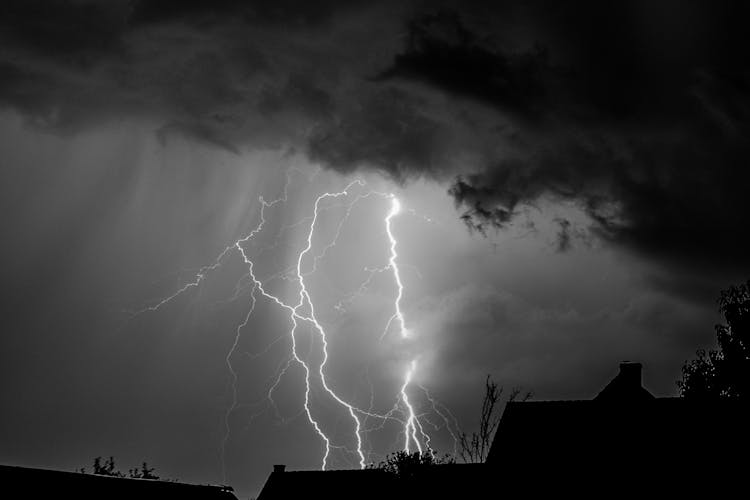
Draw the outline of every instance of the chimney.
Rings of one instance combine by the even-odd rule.
[[[285,472],[285,467],[287,467],[283,464],[277,464],[273,466],[273,472],[276,473],[281,473]]]
[[[641,363],[626,361],[619,364],[620,371],[618,376],[622,381],[623,386],[629,389],[633,389],[642,387],[642,367]]]
[[[625,361],[619,364],[619,373],[594,399],[602,401],[615,402],[640,402],[653,400],[654,396],[649,391],[642,387],[642,367],[641,363]]]

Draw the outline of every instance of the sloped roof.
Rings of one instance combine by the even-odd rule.
[[[113,477],[73,472],[0,465],[0,497],[5,497],[9,492],[13,492],[15,498],[59,498],[123,500],[141,499],[210,500],[237,500],[231,490],[221,486],[198,485],[167,481]]]
[[[340,498],[361,498],[360,493],[366,498],[387,498],[390,490],[389,480],[390,476],[382,470],[368,469],[364,470],[331,470],[327,471],[313,470],[272,472],[256,500],[311,498],[331,499]]]
[[[399,478],[379,469],[310,471],[275,471],[271,473],[257,500],[268,500],[306,498],[319,498],[329,500],[345,499],[368,500],[373,499],[422,498],[438,499],[447,498],[459,498],[481,492],[486,483],[485,469],[482,464],[442,464],[424,468],[418,475],[408,479]]]
[[[616,377],[594,400],[510,402],[505,408],[487,459],[488,467],[512,476],[523,482],[542,475],[550,485],[602,483],[643,487],[654,484],[672,488],[681,487],[688,493],[693,481],[709,481],[715,485],[726,484],[726,478],[745,477],[733,473],[747,458],[738,459],[738,452],[745,456],[750,448],[750,406],[740,401],[724,400],[699,402],[677,398],[655,398],[640,386],[640,372],[626,384]]]
[[[715,498],[744,485],[750,447],[750,406],[738,401],[696,402],[679,398],[656,398],[641,386],[640,364],[623,363],[617,376],[593,400],[510,402],[505,408],[485,464],[456,464],[427,467],[419,476],[405,482],[380,470],[316,471],[283,472],[282,467],[271,475],[257,500],[308,498],[373,500],[406,498],[452,499],[490,497],[512,498],[544,495],[606,498],[637,497],[663,492],[676,496],[694,497],[699,493]]]

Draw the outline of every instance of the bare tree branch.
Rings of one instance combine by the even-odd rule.
[[[485,381],[485,392],[481,408],[479,430],[468,435],[464,432],[459,433],[460,457],[465,463],[481,463],[485,461],[491,447],[493,438],[501,419],[500,403],[504,388],[500,386],[488,375]],[[521,388],[513,388],[507,399],[507,403],[514,401],[521,395]],[[521,397],[524,402],[532,396],[531,392],[527,392]]]

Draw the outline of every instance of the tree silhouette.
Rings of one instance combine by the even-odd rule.
[[[718,348],[706,351],[702,349],[696,351],[697,358],[682,365],[682,380],[676,381],[681,396],[687,399],[711,399],[726,398],[747,400],[750,396],[750,279],[747,282],[721,291],[718,299],[719,311],[725,318],[726,325],[715,325]]]
[[[459,442],[460,448],[459,455],[465,463],[483,463],[486,458],[492,444],[493,437],[501,418],[500,403],[504,388],[500,386],[488,375],[485,381],[485,392],[481,408],[479,429],[470,435],[462,431],[459,435]],[[521,388],[514,388],[509,395],[508,402],[512,402],[518,398],[521,392]],[[524,401],[532,396],[528,391],[523,397]]]

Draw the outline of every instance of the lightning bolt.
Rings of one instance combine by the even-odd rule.
[[[456,418],[451,411],[430,394],[427,388],[421,385],[417,386],[422,390],[433,411],[442,419],[444,424],[443,426],[451,437],[453,442],[453,456],[458,456],[458,449],[459,439],[458,435],[460,432],[458,422]]]
[[[224,417],[224,434],[221,444],[222,471],[226,482],[226,449],[231,433],[230,416],[239,407],[238,374],[232,361],[239,348],[242,331],[248,326],[259,300],[268,300],[288,313],[291,326],[287,334],[291,346],[290,355],[268,388],[266,398],[275,409],[273,394],[292,363],[298,364],[304,372],[304,396],[303,411],[309,423],[324,445],[321,469],[327,469],[332,449],[348,449],[343,446],[334,445],[332,438],[326,433],[311,408],[312,376],[317,371],[316,377],[327,395],[348,414],[354,428],[355,449],[350,451],[356,455],[359,467],[364,468],[367,462],[364,451],[363,435],[375,429],[382,429],[386,422],[394,421],[402,425],[404,451],[432,452],[429,435],[425,431],[409,394],[418,366],[417,357],[409,361],[393,407],[384,414],[373,411],[373,399],[371,394],[369,409],[359,408],[339,395],[329,383],[326,368],[329,358],[327,332],[316,316],[315,305],[305,279],[316,272],[319,263],[330,249],[335,246],[355,204],[371,195],[390,200],[390,209],[383,220],[389,245],[389,258],[386,266],[382,268],[366,269],[370,274],[354,295],[363,294],[375,275],[390,270],[396,285],[396,295],[393,302],[393,313],[386,323],[381,341],[395,325],[402,341],[409,339],[413,333],[407,328],[402,306],[404,287],[398,263],[397,240],[393,231],[393,221],[402,211],[401,202],[394,194],[375,191],[352,194],[365,188],[365,182],[358,180],[352,181],[341,191],[323,193],[316,198],[310,214],[298,221],[279,230],[272,246],[262,249],[261,254],[279,244],[282,231],[307,225],[304,247],[297,254],[295,264],[281,272],[264,279],[259,278],[248,249],[250,242],[265,229],[267,210],[287,201],[290,179],[289,172],[282,196],[269,202],[262,195],[258,199],[260,204],[259,221],[251,231],[223,249],[212,263],[199,269],[192,280],[170,295],[135,314],[156,311],[191,289],[199,288],[210,273],[220,267],[230,253],[237,252],[248,271],[238,282],[231,300],[239,298],[242,290],[250,289],[249,309],[234,332],[234,339],[225,359],[231,382],[231,400]],[[347,208],[339,223],[333,237],[317,255],[313,254],[313,242],[320,214],[336,206]],[[301,325],[310,326],[320,340],[322,359],[316,369],[298,352],[297,337]],[[287,302],[268,291],[267,284],[275,278],[295,282],[298,288],[295,301]],[[436,401],[420,386],[434,411],[447,422],[445,414],[439,411]],[[253,358],[261,355],[282,339],[278,338],[260,352],[249,356]],[[369,419],[380,421],[379,427],[365,427]],[[338,205],[327,202],[336,200],[352,200]],[[343,311],[343,300],[333,307]]]
[[[406,340],[411,334],[406,327],[403,312],[401,308],[401,303],[404,288],[397,262],[397,241],[392,230],[392,219],[401,212],[401,203],[395,196],[391,195],[391,208],[385,219],[386,231],[390,244],[389,267],[392,271],[397,287],[397,293],[394,303],[394,313],[388,321],[381,339],[386,335],[391,324],[395,320],[398,326],[401,338]],[[400,392],[401,399],[407,409],[407,417],[404,430],[405,439],[404,450],[409,453],[412,440],[420,454],[424,451],[417,437],[417,428],[424,437],[421,425],[416,416],[407,394],[407,389],[411,382],[417,367],[417,359],[412,359],[406,372]]]
[[[265,220],[262,216],[258,228],[246,237],[235,242],[236,247],[248,268],[248,274],[253,282],[253,293],[257,290],[264,296],[289,312],[292,327],[289,333],[292,345],[292,357],[305,371],[305,397],[304,406],[307,419],[325,444],[325,452],[322,463],[322,469],[325,470],[332,446],[330,438],[323,432],[319,423],[314,417],[310,408],[310,383],[311,367],[298,355],[296,333],[301,323],[310,323],[317,332],[322,342],[323,359],[319,366],[318,371],[323,388],[334,400],[348,411],[355,425],[355,433],[360,467],[365,468],[365,457],[362,449],[361,422],[357,414],[364,412],[344,400],[332,389],[328,383],[324,369],[328,361],[328,343],[325,330],[316,317],[314,304],[306,285],[303,265],[305,258],[312,249],[312,241],[320,210],[321,202],[329,198],[337,198],[349,195],[349,190],[354,186],[364,186],[363,181],[355,180],[340,192],[324,193],[317,198],[314,204],[314,209],[307,236],[305,248],[297,255],[296,276],[299,286],[298,302],[293,305],[287,304],[278,297],[269,293],[254,273],[254,264],[242,245],[261,229]],[[238,333],[246,325],[253,308],[238,329]],[[300,311],[307,308],[308,315]],[[233,371],[233,378],[236,384],[236,375]],[[236,404],[236,393],[232,403]]]

